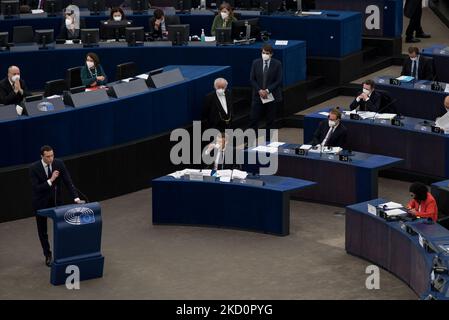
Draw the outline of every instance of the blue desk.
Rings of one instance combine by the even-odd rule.
[[[42,50],[26,50],[22,52],[0,52],[0,58],[2,62],[0,69],[0,74],[6,74],[8,65],[18,65],[21,69],[21,75],[31,90],[43,89],[46,81],[64,78],[67,68],[83,65],[87,53],[92,51],[98,54],[102,65],[110,81],[114,79],[116,71],[116,64],[133,61],[138,64],[139,69],[143,72],[169,65],[219,65],[232,67],[233,85],[243,87],[250,86],[249,79],[250,71],[253,59],[260,58],[262,43],[258,43],[246,46],[232,46],[218,47],[212,44],[197,42],[184,47],[173,46],[168,42],[146,43],[144,47],[129,48],[125,43],[114,43],[104,44],[97,48],[82,48],[82,45],[57,45],[56,49]],[[282,62],[283,70],[284,86],[288,86],[306,79],[306,52],[305,43],[301,41],[290,41],[287,46],[274,46],[274,56]],[[213,89],[213,83],[209,83],[208,88]]]
[[[422,119],[410,118],[405,117],[402,121],[403,127],[392,126],[389,122],[366,120],[352,120],[345,116],[342,120],[348,131],[347,147],[353,150],[385,155],[405,159],[403,163],[394,167],[396,168],[440,179],[449,178],[449,135],[431,133],[430,125],[425,127],[426,131],[422,131]],[[304,120],[304,141],[307,142],[311,141],[314,133],[320,122],[327,118],[319,113],[315,113],[306,116]]]
[[[427,48],[422,49],[422,54],[433,58],[434,62],[435,69],[438,81],[449,83],[449,51],[443,49],[447,48],[447,45],[434,45]]]
[[[152,180],[152,201],[153,209],[152,214],[153,224],[195,225],[241,229],[262,232],[286,237],[289,233],[290,207],[289,203],[291,192],[313,186],[314,182],[284,177],[267,176],[260,178],[266,184],[262,186],[255,186],[251,184],[197,181],[178,179],[167,176]]]
[[[357,11],[361,13],[363,18],[362,25],[362,31],[364,36],[373,36],[394,38],[401,37],[403,25],[403,0],[315,0],[317,10],[318,9],[326,9],[348,11]],[[373,11],[373,6],[375,7],[374,12]]]
[[[279,148],[278,157],[278,166],[277,175],[309,180],[317,182],[317,187],[309,190],[302,190],[293,194],[295,198],[330,204],[343,206],[371,199],[376,198],[378,193],[378,173],[379,171],[401,163],[402,159],[369,154],[357,152],[351,157],[351,162],[345,162],[339,161],[339,157],[334,155],[322,155],[314,153],[310,153],[305,156],[300,156],[295,154],[294,149],[300,145],[286,144]],[[245,164],[245,170],[258,173],[259,165],[249,164]],[[256,151],[246,151],[247,153]],[[258,159],[256,163],[260,163]]]
[[[398,100],[395,104],[398,113],[404,116],[426,119],[433,121],[445,113],[444,104],[443,105],[444,99],[447,93],[434,91],[431,90],[431,81],[422,80],[416,81],[418,82],[403,83],[399,86],[390,85],[389,81],[390,77],[380,77],[373,79],[375,80],[377,89],[387,91],[392,98]]]
[[[378,205],[389,201],[382,199],[377,199],[349,206],[346,209],[345,246],[347,253],[367,260],[392,273],[412,288],[420,298],[430,291],[430,277],[432,270],[432,260],[436,253],[430,253],[419,244],[419,236],[407,233],[405,229],[409,227],[416,231],[427,241],[431,243],[437,243],[445,242],[449,244],[449,231],[437,224],[426,225],[423,220],[416,220],[412,222],[402,222],[396,221],[388,222],[379,216],[370,214],[367,208],[367,204]]]
[[[449,180],[444,180],[432,184],[431,187],[431,192],[432,194],[435,198],[436,199],[439,211],[439,218],[445,217],[449,217]]]
[[[361,32],[362,24],[361,14],[357,12],[324,11],[324,15],[299,17],[288,15],[259,16],[261,29],[272,33],[271,38],[287,40],[301,40],[307,42],[307,55],[311,56],[334,57],[342,57],[360,51],[362,46]],[[57,36],[62,22],[62,18],[54,18],[31,17],[18,19],[0,20],[0,30],[12,32],[13,26],[20,25],[29,25],[36,29],[54,29]],[[184,24],[190,24],[190,35],[201,35],[201,29],[205,29],[205,33],[209,35],[214,17],[213,13],[209,14],[180,14],[180,21]],[[144,26],[148,32],[148,21],[151,15],[127,15],[128,19],[133,21],[133,26]],[[101,20],[107,20],[107,16],[87,16],[85,19],[87,28],[98,28]],[[243,11],[242,19],[254,18],[255,16],[245,15]]]
[[[0,147],[10,151],[0,157],[0,167],[29,163],[36,160],[41,146],[47,144],[52,145],[60,157],[106,148],[148,137],[190,124],[195,119],[200,119],[202,105],[204,97],[211,90],[211,86],[215,78],[220,77],[232,79],[230,67],[217,66],[178,66],[186,80],[179,83],[158,89],[150,89],[145,93],[131,96],[121,99],[110,98],[110,102],[78,108],[68,107],[62,111],[36,116],[21,117],[16,120],[0,122]],[[171,66],[166,69],[171,69],[177,66]]]

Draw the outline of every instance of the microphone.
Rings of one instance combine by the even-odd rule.
[[[88,203],[90,202],[87,196],[80,190],[74,185],[72,185],[72,186],[77,192],[81,194],[82,197],[86,199],[86,201],[82,200],[81,199],[80,204],[85,204],[86,202]]]
[[[394,103],[397,102],[397,98],[393,99],[383,107],[381,108],[377,111],[376,112],[372,119],[373,123],[375,120],[376,116],[380,113],[385,110]]]
[[[59,206],[57,204],[57,186],[55,183],[54,194],[54,207],[55,207]]]

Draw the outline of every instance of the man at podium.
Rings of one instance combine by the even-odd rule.
[[[35,212],[39,238],[42,246],[46,265],[51,267],[52,255],[48,239],[47,226],[47,217],[40,216],[36,214],[37,210],[55,207],[62,203],[62,182],[67,187],[75,203],[81,203],[81,201],[71,179],[70,175],[62,160],[55,159],[52,147],[46,145],[41,148],[41,160],[33,163],[30,168],[30,175],[32,187],[32,205]]]

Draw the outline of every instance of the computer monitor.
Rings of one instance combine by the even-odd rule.
[[[127,27],[126,30],[126,40],[129,46],[135,46],[140,43],[143,43],[145,38],[144,29],[144,27]]]
[[[81,40],[83,44],[84,47],[90,47],[98,45],[99,39],[99,29],[97,28],[94,28],[90,29],[81,29]]]
[[[38,48],[41,49],[48,49],[47,44],[53,43],[54,41],[54,30],[52,29],[43,29],[39,30],[35,30],[35,34],[36,42],[38,45],[42,45]]]
[[[9,46],[9,33],[7,32],[0,32],[0,51],[4,51],[3,50],[8,48]]]
[[[131,8],[133,12],[133,14],[143,14],[143,13],[148,11],[149,5],[149,4],[148,0],[131,0]]]
[[[232,28],[216,28],[215,36],[217,45],[226,45],[231,44],[233,43],[232,36]]]
[[[47,16],[52,17],[63,14],[62,13],[62,0],[46,0],[44,3],[44,10],[47,14]]]
[[[7,0],[1,2],[1,11],[4,17],[4,19],[10,19],[19,15],[20,11],[19,9],[20,5],[19,4],[19,0]]]
[[[177,11],[183,12],[190,11],[192,7],[192,0],[177,0],[176,3],[176,7],[175,7]]]
[[[257,18],[253,18],[251,19],[242,20],[234,21],[232,24],[232,38],[235,39],[241,40],[242,39],[247,39],[258,38],[260,34],[259,19]]]
[[[104,13],[106,9],[105,0],[88,0],[88,8],[90,12],[90,15],[100,15],[100,13]]]
[[[101,26],[101,38],[104,39],[114,39],[118,41],[120,39],[124,39],[125,37],[125,32],[126,28],[130,26],[131,21],[125,20],[121,21],[102,21]]]
[[[190,25],[188,24],[182,24],[178,25],[169,25],[167,26],[168,36],[169,41],[171,41],[173,45],[184,45],[188,44],[190,32]]]

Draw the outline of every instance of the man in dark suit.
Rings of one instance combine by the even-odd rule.
[[[361,93],[354,99],[350,106],[351,111],[357,108],[357,110],[362,111],[366,111],[379,112],[381,108],[382,98],[382,94],[375,90],[375,82],[372,80],[367,80],[363,82],[363,89]]]
[[[402,67],[401,75],[410,76],[414,77],[416,80],[433,80],[433,71],[432,60],[419,54],[419,48],[415,47],[408,47],[408,54],[409,58],[406,58],[403,64],[403,69]]]
[[[28,91],[25,83],[20,77],[20,69],[16,66],[9,66],[7,77],[0,81],[0,104],[8,105],[12,104],[19,105],[23,100],[27,96],[31,95]]]
[[[422,0],[406,0],[404,8],[404,15],[410,19],[409,24],[406,30],[406,43],[416,43],[421,41],[417,38],[429,38],[432,36],[423,32],[421,23],[422,11]],[[414,32],[417,35],[414,38]]]
[[[272,58],[273,54],[273,49],[271,45],[267,44],[262,47],[262,58],[254,60],[253,62],[250,75],[250,79],[253,91],[252,96],[251,122],[250,127],[255,130],[259,129],[259,121],[263,112],[266,112],[266,141],[270,141],[270,129],[273,129],[276,116],[277,110],[282,100],[282,66],[280,61]]]
[[[150,34],[155,40],[159,39],[167,39],[168,35],[167,26],[170,25],[175,25],[180,24],[180,20],[178,16],[165,16],[163,10],[159,9],[155,9],[154,14],[149,20]]]
[[[206,128],[215,128],[221,132],[231,127],[233,112],[233,104],[231,92],[227,89],[228,83],[226,79],[222,78],[217,78],[214,82],[215,93],[214,91],[206,96],[205,101],[202,112],[202,119],[204,123]]]
[[[41,149],[41,159],[30,166],[30,176],[32,188],[32,205],[35,212],[41,209],[54,207],[62,203],[62,182],[70,193],[75,203],[79,203],[83,202],[79,198],[70,176],[62,160],[55,159],[53,149],[49,146],[43,146]],[[46,266],[51,266],[52,255],[48,241],[47,226],[47,218],[36,214],[36,218],[39,238],[42,246],[45,259]]]
[[[347,134],[347,130],[345,126],[341,122],[341,113],[336,109],[334,109],[329,112],[328,120],[322,121],[317,129],[314,134],[311,144],[316,147],[340,147],[344,149],[346,145]]]

